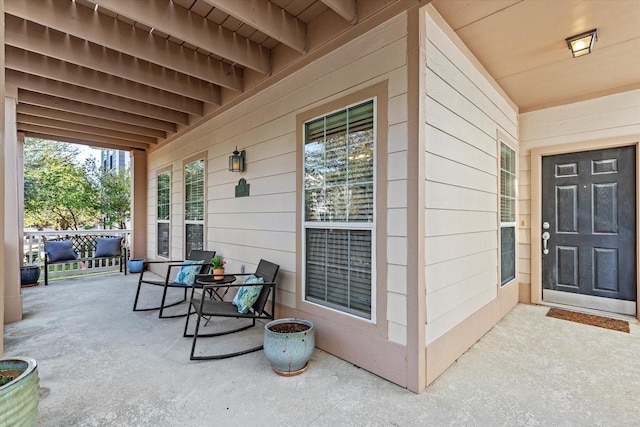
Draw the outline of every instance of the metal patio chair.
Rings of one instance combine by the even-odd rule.
[[[192,250],[185,260],[151,261],[144,261],[143,268],[139,280],[133,307],[133,311],[146,311],[159,310],[159,318],[169,318],[182,317],[188,315],[185,313],[170,315],[164,315],[164,309],[174,306],[186,301],[188,289],[193,287],[197,275],[202,274],[207,274],[211,267],[211,260],[215,255],[216,251]],[[163,287],[163,291],[160,305],[146,308],[139,308],[138,305],[141,288],[143,284]],[[143,277],[148,266],[153,264],[167,264],[167,270],[164,280],[150,279]],[[177,288],[185,290],[183,299],[166,304],[167,292],[169,288]],[[193,261],[201,261],[200,269]],[[181,272],[186,273],[180,278]],[[180,269],[176,274],[176,269]]]
[[[185,322],[184,337],[194,337],[190,356],[190,360],[199,360],[222,359],[236,356],[260,350],[263,346],[259,346],[227,353],[201,356],[195,356],[196,346],[198,338],[209,337],[216,337],[242,331],[256,326],[256,320],[273,320],[275,315],[276,284],[275,279],[279,269],[279,265],[261,259],[254,273],[233,274],[233,276],[248,276],[253,275],[264,280],[263,283],[206,284],[202,285],[202,292],[199,297],[192,295],[198,285],[194,286],[189,306],[189,311]],[[240,313],[237,307],[230,301],[219,300],[217,290],[224,288],[240,288],[244,286],[249,286],[263,285],[256,300],[246,313]],[[213,333],[204,333],[200,331],[202,319],[206,318],[207,322],[215,317],[248,319],[252,321],[242,326]],[[195,329],[193,334],[187,334],[190,316],[197,315]],[[269,311],[265,310],[269,297],[271,301]],[[199,283],[207,283],[202,279]]]

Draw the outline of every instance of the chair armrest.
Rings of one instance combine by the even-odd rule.
[[[154,260],[155,261],[150,261],[144,260],[146,261],[143,261],[145,265],[150,264],[157,264],[176,263],[182,263],[186,261],[184,260],[162,260],[158,261]]]
[[[193,266],[198,264],[186,264],[184,260],[168,260],[164,261],[143,261],[143,269],[141,273],[140,279],[141,281],[145,271],[147,271],[147,265],[152,264],[168,264],[166,273],[165,278],[165,285],[168,283],[171,277],[172,268],[176,267],[189,266]]]
[[[170,276],[172,268],[177,267],[182,267],[186,266],[195,267],[202,267],[202,264],[198,264],[186,263],[185,261],[181,261],[181,263],[172,263],[168,265],[167,270],[167,278]],[[195,279],[194,280],[194,284],[196,279],[197,281],[197,274]]]
[[[220,288],[239,288],[243,286],[267,286],[274,287],[276,284],[276,282],[267,282],[263,283],[257,283],[245,284],[241,283],[219,284],[215,284],[203,285],[202,288],[205,292],[208,289],[214,290]]]

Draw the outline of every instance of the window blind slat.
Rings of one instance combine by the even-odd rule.
[[[371,230],[315,229],[307,229],[306,246],[307,250],[305,288],[307,297],[358,312],[370,315],[371,305]]]
[[[157,255],[167,258],[169,257],[169,223],[157,223]]]

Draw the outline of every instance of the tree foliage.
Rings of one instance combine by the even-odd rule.
[[[114,228],[126,229],[126,222],[130,217],[130,172],[128,167],[115,172],[110,172],[105,170],[101,170],[100,177],[100,207],[103,217],[103,223],[106,228]]]
[[[39,228],[52,227],[59,229],[78,229],[95,225],[98,218],[98,199],[96,190],[97,178],[97,170],[94,161],[88,160],[82,165],[78,159],[79,150],[69,144],[37,139],[27,138],[25,142],[24,181],[24,201],[25,225]]]
[[[94,159],[88,159],[83,162],[79,160],[80,150],[70,144],[39,139],[26,138],[24,159],[24,211],[25,227],[53,228],[61,230],[93,228],[102,223],[107,229],[116,224],[119,228],[125,228],[125,223],[129,218],[130,180],[128,171],[113,173],[98,170]]]

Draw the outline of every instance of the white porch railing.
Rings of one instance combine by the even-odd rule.
[[[72,241],[74,248],[78,253],[78,258],[92,258],[95,254],[96,241],[100,237],[123,237],[127,252],[127,260],[131,241],[132,230],[84,230],[80,231],[70,230],[63,231],[25,231],[23,240],[24,248],[24,265],[44,266],[44,245],[46,241],[63,239]],[[120,269],[118,258],[107,259],[78,261],[49,265],[49,277],[111,271]]]

